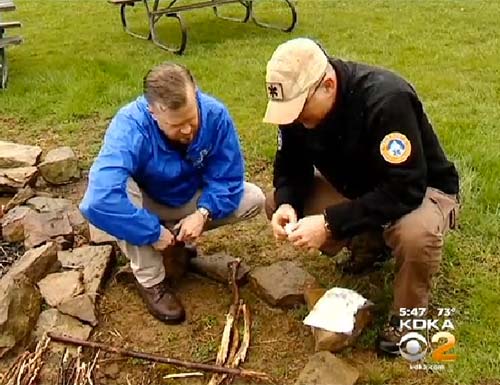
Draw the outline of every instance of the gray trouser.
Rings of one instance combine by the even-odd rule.
[[[151,246],[136,246],[125,241],[119,240],[118,244],[122,251],[130,261],[131,268],[138,282],[145,287],[151,287],[161,282],[165,277],[165,272],[162,255]],[[165,222],[167,226],[172,226],[180,220],[193,212],[197,209],[197,202],[201,194],[199,190],[192,199],[183,206],[174,208],[160,204],[154,201],[143,192],[132,179],[129,179],[127,191],[130,199],[136,206],[147,209],[158,216],[160,220]],[[223,219],[211,221],[207,223],[205,230],[213,229],[223,225],[230,224],[249,219],[255,216],[263,209],[265,202],[265,198],[264,194],[260,188],[253,184],[244,182],[244,194],[239,206],[231,215]]]

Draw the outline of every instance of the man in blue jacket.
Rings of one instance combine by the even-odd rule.
[[[106,133],[103,146],[90,171],[88,188],[80,206],[82,213],[94,226],[117,238],[121,249],[129,259],[140,293],[150,312],[165,323],[178,323],[184,320],[185,312],[181,303],[173,293],[167,281],[161,252],[179,242],[189,243],[195,241],[205,230],[253,217],[263,209],[265,198],[259,187],[244,181],[244,162],[238,136],[229,113],[222,103],[198,90],[189,70],[179,65],[166,62],[150,70],[144,79],[144,95],[122,108],[113,119]]]

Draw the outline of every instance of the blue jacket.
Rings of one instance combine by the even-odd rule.
[[[137,208],[128,198],[126,190],[128,177],[132,177],[146,194],[156,202],[173,207],[182,206],[191,200],[197,191],[201,189],[202,193],[197,207],[204,207],[210,211],[213,219],[223,218],[231,214],[238,206],[242,197],[244,186],[244,162],[238,136],[232,120],[224,105],[212,97],[197,90],[197,98],[200,116],[198,133],[188,148],[185,158],[173,148],[148,110],[147,100],[142,96],[122,108],[112,120],[106,132],[103,145],[90,170],[88,187],[80,206],[80,210],[90,223],[117,238],[139,246],[151,244],[157,241],[160,235],[160,220],[155,214],[145,209]]]

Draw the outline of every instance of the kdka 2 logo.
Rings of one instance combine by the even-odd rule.
[[[399,349],[402,357],[411,362],[415,362],[424,359],[429,353],[435,362],[451,362],[456,360],[457,355],[449,351],[456,345],[456,338],[450,331],[455,329],[453,322],[449,317],[455,312],[455,308],[438,308],[438,317],[446,317],[443,319],[428,319],[422,318],[426,313],[426,309],[422,308],[410,309],[402,308],[399,315],[406,318],[400,320],[399,328],[404,334],[399,343]],[[418,318],[408,318],[410,317],[420,317]]]

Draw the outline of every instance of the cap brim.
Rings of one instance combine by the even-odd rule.
[[[289,124],[296,120],[300,114],[304,106],[305,102],[307,98],[308,92],[306,92],[293,99],[286,101],[282,101],[270,100],[268,103],[265,115],[262,122],[280,125],[284,125]]]

